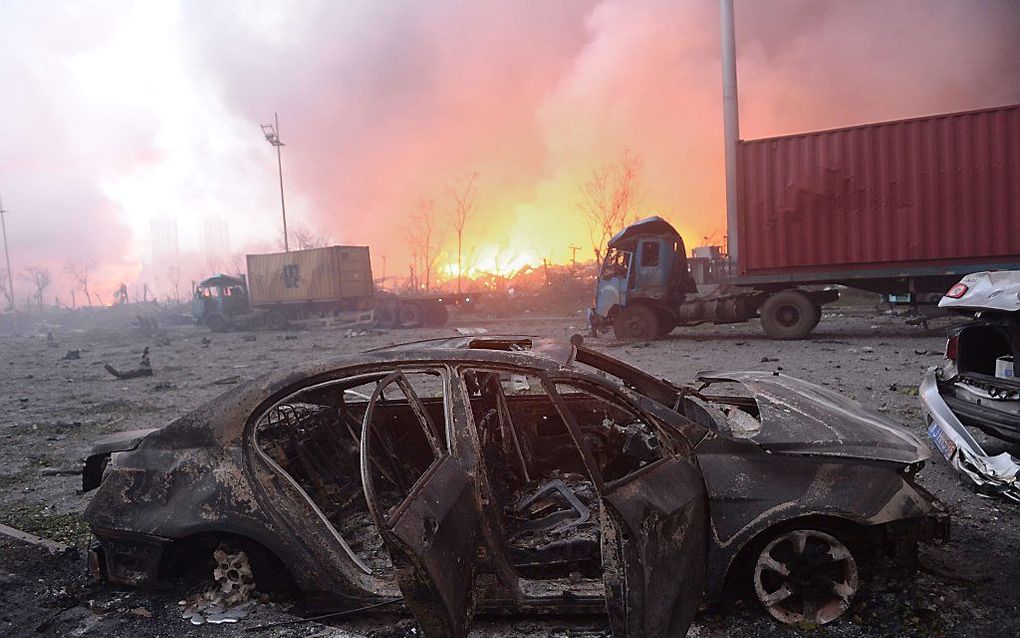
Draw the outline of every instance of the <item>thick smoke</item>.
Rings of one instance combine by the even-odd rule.
[[[148,257],[150,217],[176,217],[194,278],[211,266],[200,254],[202,220],[213,215],[229,220],[232,250],[277,249],[279,208],[274,156],[256,125],[280,111],[289,220],[341,241],[371,244],[378,272],[384,253],[391,273],[407,269],[403,228],[420,197],[434,197],[442,214],[444,188],[460,174],[479,171],[480,208],[465,240],[477,255],[498,246],[532,259],[567,260],[571,244],[587,246],[588,234],[574,206],[578,185],[596,168],[631,150],[644,160],[645,210],[669,217],[693,245],[708,236],[720,239],[724,220],[718,8],[713,0],[615,0],[538,3],[446,1],[426,2],[235,2],[136,3],[85,8],[78,3],[5,3],[1,9],[0,68],[9,89],[3,108],[0,188],[9,216],[13,255],[20,265],[48,262],[56,271],[69,257],[96,262],[106,283],[159,276],[139,266]],[[736,1],[742,136],[747,138],[1020,101],[1020,6],[1013,0],[860,0],[775,0],[770,2]]]

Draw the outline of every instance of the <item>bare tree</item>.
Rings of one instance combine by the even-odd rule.
[[[640,181],[641,159],[628,150],[617,163],[604,166],[594,171],[591,178],[580,187],[580,199],[577,204],[587,223],[593,251],[597,262],[601,262],[605,253],[607,241],[630,219],[636,218],[637,209],[642,199]]]
[[[93,304],[89,288],[90,271],[93,264],[79,260],[73,259],[67,262],[64,267],[65,270],[83,292],[90,308]]]
[[[230,260],[233,271],[232,274],[239,275],[243,274],[246,270],[246,257],[244,253],[238,252],[230,255]]]
[[[300,250],[326,247],[335,244],[334,240],[327,234],[319,234],[304,226],[295,226],[288,233],[292,244]]]
[[[475,211],[477,194],[477,184],[478,172],[471,172],[455,180],[453,184],[447,188],[447,193],[453,202],[452,215],[452,224],[457,236],[457,292],[461,293],[462,273],[462,264],[463,232],[468,220]]]
[[[43,299],[45,291],[49,286],[51,282],[51,272],[47,268],[39,266],[30,266],[22,273],[22,277],[32,285],[35,291],[34,297],[40,311],[42,311],[44,307]]]
[[[418,201],[417,210],[411,215],[405,238],[410,249],[412,264],[412,279],[418,284],[423,284],[426,291],[431,290],[432,280],[432,275],[435,271],[439,256],[438,246],[440,243],[436,227],[435,201],[423,198]]]
[[[181,271],[179,266],[174,265],[167,267],[166,274],[167,280],[173,290],[173,298],[176,304],[181,303],[180,289]]]

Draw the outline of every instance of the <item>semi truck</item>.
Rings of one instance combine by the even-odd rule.
[[[619,339],[647,339],[663,336],[679,326],[744,322],[758,317],[769,338],[802,340],[820,321],[822,305],[838,298],[838,285],[889,295],[913,304],[935,303],[962,275],[983,271],[1020,269],[1020,104],[1016,105],[923,117],[747,141],[737,143],[737,260],[703,258],[688,260],[682,238],[669,223],[658,217],[646,218],[622,230],[611,239],[596,284],[594,304],[588,314],[592,333],[611,327]],[[713,281],[696,281],[692,274],[711,273]],[[711,290],[699,289],[698,283],[712,283]]]
[[[446,325],[449,305],[471,305],[477,294],[397,295],[377,290],[373,281],[369,248],[365,246],[332,246],[278,253],[246,255],[247,275],[237,276],[218,274],[201,281],[196,287],[193,303],[193,314],[197,322],[219,333],[236,327],[282,329],[295,322],[328,320],[344,323],[371,322],[378,326],[391,328]]]

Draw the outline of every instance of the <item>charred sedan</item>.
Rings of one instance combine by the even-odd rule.
[[[941,453],[980,493],[1020,502],[1020,382],[1017,363],[1020,358],[1020,271],[977,272],[965,277],[948,291],[938,305],[942,308],[975,315],[975,320],[949,330],[944,364],[928,371],[921,385],[919,395],[927,418],[929,435]]]
[[[352,608],[401,596],[427,636],[464,636],[475,611],[583,613],[605,611],[616,636],[683,636],[704,594],[717,597],[729,575],[753,587],[765,607],[779,620],[828,622],[846,610],[857,587],[863,547],[902,546],[944,535],[946,522],[935,501],[914,480],[928,453],[915,438],[859,405],[811,384],[761,372],[705,376],[697,387],[681,388],[575,343],[519,337],[486,337],[428,341],[286,369],[240,386],[154,433],[105,444],[87,461],[86,490],[101,485],[85,514],[99,541],[92,554],[97,571],[116,584],[154,585],[172,576],[175,567],[200,560],[223,539],[242,544],[257,558],[254,567],[288,579],[306,596]]]

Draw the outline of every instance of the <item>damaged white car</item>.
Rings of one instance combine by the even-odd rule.
[[[1020,381],[1017,377],[1017,361],[1020,356],[1020,271],[976,272],[965,277],[948,291],[938,305],[942,308],[974,314],[975,320],[949,330],[944,363],[927,371],[918,393],[926,415],[929,436],[942,454],[982,495],[997,495],[1020,503]]]

